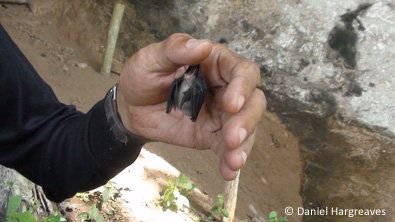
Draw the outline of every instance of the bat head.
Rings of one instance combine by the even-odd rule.
[[[200,67],[198,66],[189,66],[189,67],[184,74],[184,80],[190,80],[197,77],[197,76],[200,72]]]

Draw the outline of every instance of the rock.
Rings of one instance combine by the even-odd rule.
[[[49,0],[29,0],[29,7],[32,12],[34,16],[39,16],[47,13],[52,10],[56,5],[57,3],[53,1]]]
[[[362,4],[367,1],[348,1],[347,3],[318,1],[314,2],[268,1],[249,1],[248,5],[240,1],[222,1],[211,7],[203,3],[191,5],[192,11],[198,7],[207,8],[208,23],[204,32],[196,35],[216,40],[227,36],[228,46],[235,51],[257,62],[263,69],[272,72],[262,76],[265,91],[272,95],[276,96],[274,103],[282,103],[288,98],[303,106],[309,106],[295,112],[310,112],[318,117],[323,117],[339,112],[344,118],[355,119],[369,126],[376,126],[386,128],[394,135],[395,131],[395,93],[392,89],[395,80],[392,76],[394,69],[393,62],[395,57],[394,36],[395,15],[393,7],[389,2],[382,2],[374,4]],[[326,95],[318,95],[324,99],[324,104],[320,104],[322,100],[317,98],[314,102],[314,91],[325,91]],[[373,89],[369,87],[369,83],[374,83],[377,87]],[[197,23],[202,19],[197,18]],[[215,19],[210,17],[216,15]],[[230,7],[220,7],[226,5]]]
[[[349,106],[345,110],[346,113],[356,112],[356,119],[366,124],[382,127],[388,129],[391,133],[395,133],[395,90],[394,92],[395,80],[394,76],[395,70],[395,14],[394,5],[386,2],[380,2],[372,5],[360,19],[360,22],[365,29],[358,32],[358,54],[356,60],[361,76],[355,80],[363,89],[363,93],[361,97],[351,97],[346,99]],[[374,88],[369,87],[371,83],[376,87]]]
[[[67,66],[68,65],[63,65],[63,66],[58,68],[58,72],[62,73],[64,75],[69,75],[69,70]]]
[[[283,0],[247,1],[235,0],[211,1],[207,0],[196,2],[174,1],[174,17],[190,16],[179,25],[185,30],[191,24],[197,28],[193,36],[211,39],[225,44],[236,52],[254,61],[261,67],[262,81],[260,87],[267,95],[269,110],[276,113],[294,134],[299,137],[303,150],[302,154],[305,164],[303,184],[301,190],[306,206],[311,202],[311,207],[332,206],[343,208],[395,210],[391,203],[395,197],[392,186],[395,182],[394,171],[394,158],[387,153],[395,153],[395,97],[393,72],[395,74],[395,16],[394,5],[388,1],[379,2],[354,0],[350,1],[297,1]],[[326,216],[326,217],[304,217],[304,221],[346,221],[347,218]],[[381,220],[386,222],[395,220],[394,215],[380,216],[371,215],[362,217],[361,221]]]
[[[84,102],[79,99],[75,99],[77,100],[73,100],[71,103],[72,106],[73,104],[76,108],[81,109],[83,107],[84,103]]]
[[[82,68],[83,69],[88,67],[88,64],[86,63],[78,63],[75,65],[79,68]]]
[[[41,213],[53,214],[54,210],[52,204],[45,196],[43,192],[41,187],[35,184],[24,177],[14,170],[5,167],[0,165],[0,198],[0,217],[0,221],[6,221],[6,215],[7,205],[8,201],[11,196],[22,196],[22,201],[21,206],[24,205],[22,208],[28,209],[30,206],[34,207],[34,213],[43,214]],[[7,185],[8,182],[12,182],[13,184],[12,188]]]

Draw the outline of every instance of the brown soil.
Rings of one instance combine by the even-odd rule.
[[[101,55],[92,53],[68,35],[64,35],[64,30],[60,32],[59,24],[49,18],[33,16],[27,7],[18,5],[5,5],[8,7],[0,7],[0,21],[17,44],[42,77],[53,89],[60,100],[66,104],[73,104],[80,110],[86,112],[98,101],[103,98],[107,90],[119,80],[117,75],[104,76],[98,72]],[[241,172],[236,214],[237,220],[252,221],[253,214],[249,208],[251,203],[263,217],[273,210],[277,211],[280,215],[284,215],[284,208],[288,206],[297,207],[302,207],[302,200],[299,194],[302,167],[299,155],[299,143],[291,133],[287,131],[277,118],[270,113],[266,113],[260,122],[258,128],[256,142],[252,153],[246,165]],[[145,149],[161,157],[185,175],[191,177],[191,181],[196,184],[198,191],[192,194],[190,218],[202,217],[208,212],[215,202],[217,194],[223,193],[224,180],[219,176],[217,159],[211,151],[199,151],[158,143],[146,144]],[[167,178],[176,176],[174,174],[150,167],[150,162],[143,162],[146,156],[141,155],[138,161],[126,173],[133,173],[140,166],[144,171],[142,175],[127,182],[129,189],[136,189],[140,193],[145,193],[145,188],[138,189],[133,185],[140,183],[135,180],[142,180],[154,185],[160,189],[166,186]],[[123,198],[125,202],[119,216],[110,220],[137,221],[163,221],[163,218],[138,219],[133,212],[143,212],[145,208],[158,208],[158,206],[151,205],[135,197],[129,200],[125,194]],[[79,211],[85,208],[89,209],[91,203],[81,203],[77,198],[73,198],[72,202],[78,204]],[[140,202],[145,203],[127,210],[127,202]],[[301,217],[291,216],[288,221],[301,221]],[[100,44],[99,39],[91,39],[91,44]],[[159,199],[159,192],[152,198]],[[191,219],[180,219],[178,221],[191,221]],[[100,49],[100,45],[92,46]],[[76,213],[68,216],[75,217]],[[74,26],[78,26],[78,20]]]

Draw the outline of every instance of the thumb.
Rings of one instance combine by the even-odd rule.
[[[174,34],[169,37],[161,42],[152,44],[144,48],[139,52],[140,56],[136,59],[144,61],[137,61],[144,66],[145,71],[150,72],[173,72],[181,66],[186,65],[194,65],[200,63],[210,55],[212,48],[212,43],[210,40],[202,39],[200,40],[192,38],[190,35],[184,34]]]

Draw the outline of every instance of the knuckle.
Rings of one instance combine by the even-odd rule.
[[[260,82],[261,80],[260,72],[260,69],[258,65],[255,63],[253,63],[253,69],[254,69],[253,71],[256,77],[256,82],[255,82],[257,86]]]
[[[167,37],[168,41],[172,41],[176,40],[181,37],[186,35],[187,34],[179,33],[175,33],[171,34],[168,38]]]
[[[243,58],[243,60],[238,63],[235,68],[235,72],[241,73],[251,81],[254,85],[254,87],[260,83],[260,70],[257,64],[247,59]]]
[[[181,34],[179,33],[175,33],[171,35],[164,41],[164,42],[167,47],[172,47],[176,41],[180,38]]]
[[[220,43],[216,42],[213,42],[213,47],[217,48],[219,52],[220,51],[227,50],[228,51],[232,51],[224,45]]]
[[[248,62],[248,70],[252,78],[253,83],[255,86],[259,84],[260,82],[260,71],[259,66],[255,63],[249,60],[247,60]]]
[[[263,91],[259,89],[255,89],[253,92],[252,100],[251,103],[253,104],[255,112],[253,112],[257,115],[253,115],[260,118],[263,114],[266,108],[267,103],[266,100],[265,96]]]
[[[261,101],[262,101],[262,107],[261,109],[263,113],[265,109],[266,111],[267,106],[267,102],[266,97],[263,91],[258,89],[256,89],[258,95],[258,99]]]
[[[181,40],[193,38],[193,37],[185,33],[173,33],[175,34],[171,34],[164,42],[167,47],[173,47],[173,45],[177,43],[177,42]]]
[[[266,100],[266,97],[263,91],[259,89],[257,89],[255,90],[257,95],[259,98],[259,99],[264,100]]]

